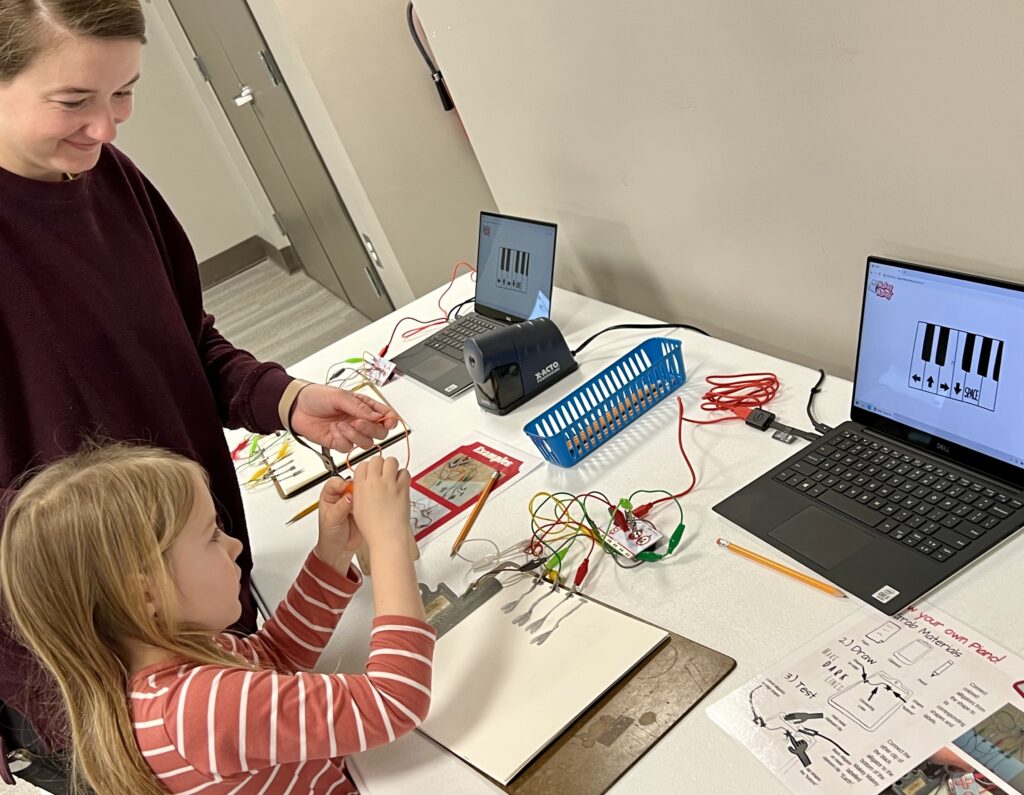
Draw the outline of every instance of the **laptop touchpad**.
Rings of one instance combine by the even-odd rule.
[[[815,507],[808,507],[773,530],[768,535],[784,544],[825,569],[831,569],[874,540],[872,536],[828,513]]]
[[[466,379],[464,363],[449,359],[440,355],[436,355],[427,358],[408,367],[406,371],[428,381],[439,381],[460,370],[464,372],[460,381]]]

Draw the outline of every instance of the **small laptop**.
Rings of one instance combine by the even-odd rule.
[[[550,316],[557,225],[551,223],[484,212],[480,214],[474,311],[461,316],[454,322],[391,359],[400,372],[447,396],[459,395],[473,384],[463,361],[463,345],[465,340],[496,328],[531,319]]]
[[[887,615],[897,613],[1020,529],[1024,516],[1024,286],[876,257],[868,258],[850,419],[717,505],[714,510]]]

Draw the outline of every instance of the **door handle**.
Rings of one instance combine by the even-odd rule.
[[[254,101],[255,96],[251,87],[247,85],[243,85],[239,94],[232,99],[237,107],[242,107]]]

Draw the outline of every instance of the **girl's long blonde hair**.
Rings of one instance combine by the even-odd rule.
[[[192,512],[197,480],[206,481],[200,465],[175,454],[150,448],[111,445],[90,448],[44,468],[21,489],[7,514],[0,543],[0,591],[19,634],[59,684],[72,738],[73,778],[77,789],[85,781],[99,794],[159,795],[164,792],[143,758],[135,740],[126,692],[131,672],[122,646],[124,639],[133,639],[194,662],[238,667],[246,664],[217,645],[208,630],[179,624],[173,612],[175,588],[165,557]],[[149,600],[161,605],[156,617],[146,608]]]

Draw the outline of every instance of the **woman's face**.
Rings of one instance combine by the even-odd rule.
[[[113,40],[66,36],[57,45],[41,55],[11,81],[0,84],[0,167],[30,179],[59,180],[64,173],[77,174],[95,167],[103,144],[114,141],[117,126],[132,114],[132,88],[139,75],[142,42],[131,40]]]

